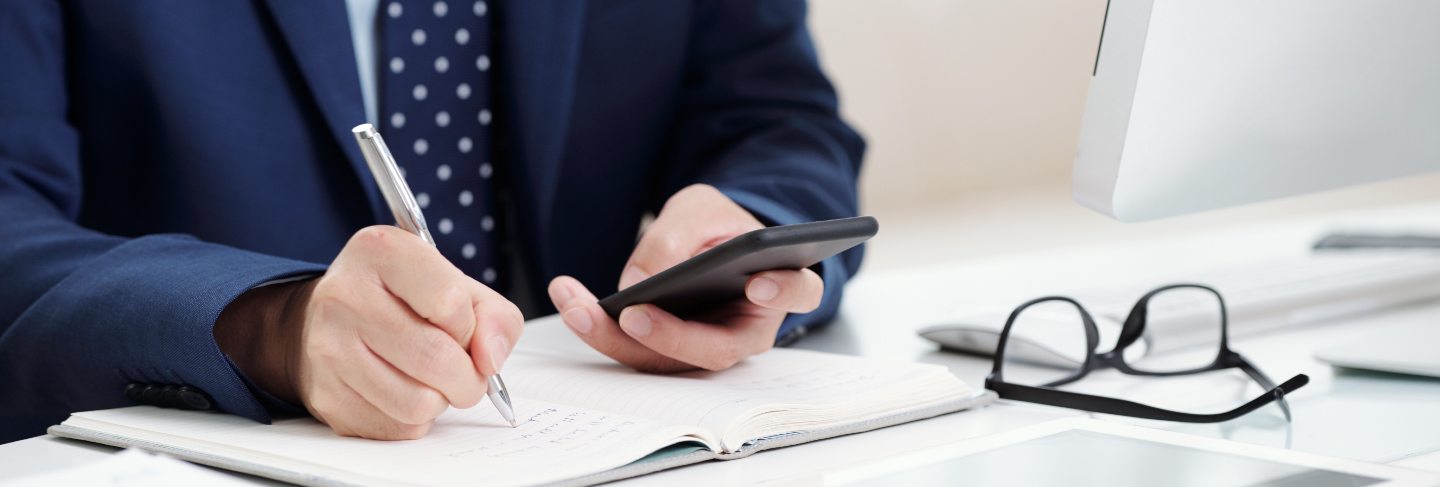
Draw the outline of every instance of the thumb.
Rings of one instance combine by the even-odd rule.
[[[624,289],[691,257],[701,244],[698,240],[699,232],[686,231],[685,224],[676,224],[657,220],[641,238],[622,272],[619,283],[619,288]]]
[[[746,231],[764,227],[761,223],[714,187],[697,184],[681,190],[670,198],[647,230],[643,234],[620,277],[619,288],[624,289]]]

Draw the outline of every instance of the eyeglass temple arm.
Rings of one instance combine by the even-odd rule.
[[[1247,414],[1298,389],[1308,383],[1308,376],[1300,374],[1245,404],[1226,412],[1213,414],[1199,414],[1179,412],[1114,398],[1013,384],[997,381],[987,382],[987,387],[995,391],[1003,398],[1083,410],[1097,413],[1121,415],[1145,419],[1199,423],[1211,423],[1227,421]]]
[[[1235,366],[1242,370],[1245,374],[1264,388],[1273,392],[1278,389],[1272,380],[1242,356],[1235,354],[1234,359]],[[1284,396],[1287,391],[1280,391],[1276,400],[1284,415],[1287,423],[1292,421],[1292,415],[1287,401]]]

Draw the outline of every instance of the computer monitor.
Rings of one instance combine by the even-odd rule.
[[[1109,0],[1072,176],[1075,200],[1121,221],[1139,221],[1440,170],[1440,0]]]

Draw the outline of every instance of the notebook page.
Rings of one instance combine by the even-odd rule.
[[[507,381],[527,397],[696,426],[724,443],[726,451],[732,451],[749,438],[722,438],[723,434],[761,409],[800,405],[830,412],[834,415],[848,413],[860,417],[967,396],[969,388],[940,366],[859,358],[799,350],[777,349],[748,359],[729,370],[717,372],[695,372],[673,375],[640,374],[597,353],[567,349],[552,351],[532,348],[517,350],[506,366]]]
[[[663,424],[650,420],[539,401],[515,398],[515,406],[522,425],[512,430],[487,403],[467,410],[450,410],[442,415],[428,436],[418,440],[390,442],[338,437],[328,427],[309,418],[288,419],[265,425],[230,415],[160,409],[147,406],[77,413],[66,424],[158,442],[190,450],[298,471],[343,482],[372,485],[508,485],[553,482],[616,468],[645,456],[684,437],[691,428]]]

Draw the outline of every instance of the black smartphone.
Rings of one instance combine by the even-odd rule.
[[[677,316],[685,317],[744,297],[749,275],[768,270],[798,270],[812,266],[827,258],[854,247],[874,236],[878,230],[878,222],[872,217],[865,216],[764,228],[740,235],[599,301],[600,305],[610,317],[617,319],[623,308],[637,304],[653,304]]]

